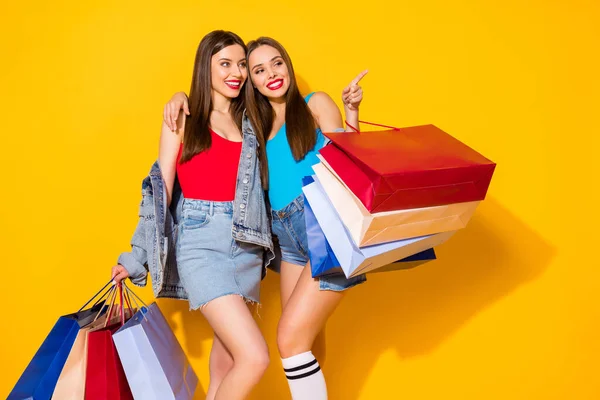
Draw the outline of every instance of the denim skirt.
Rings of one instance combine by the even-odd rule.
[[[219,202],[189,199],[184,199],[182,217],[179,223],[177,250],[177,267],[182,284],[188,294],[191,309],[198,309],[214,299],[228,295],[239,295],[249,302],[259,302],[259,291],[263,266],[263,248],[257,245],[234,240],[232,234],[233,202]]]

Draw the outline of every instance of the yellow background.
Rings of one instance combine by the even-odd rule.
[[[109,278],[109,270],[120,252],[126,250],[136,223],[141,183],[157,154],[162,107],[174,91],[188,90],[196,47],[203,34],[218,28],[233,30],[247,40],[266,34],[280,40],[291,54],[304,92],[323,89],[339,103],[340,91],[363,67],[371,70],[364,84],[363,119],[400,126],[434,123],[498,163],[488,196],[466,228],[438,249],[439,260],[414,270],[370,276],[368,284],[352,290],[328,324],[328,353],[324,368],[332,399],[600,399],[598,364],[600,356],[600,266],[596,254],[598,146],[600,7],[598,1],[516,0],[480,2],[432,0],[389,2],[307,0],[302,2],[172,1],[38,2],[24,1],[5,3],[0,18],[2,113],[0,240],[2,263],[0,354],[2,365],[0,396],[8,393],[59,315],[74,311]],[[210,329],[199,313],[188,313],[186,302],[158,301],[187,351],[206,391]],[[269,274],[263,286],[260,324],[269,343],[273,362],[251,399],[287,398],[288,394],[274,342],[279,308],[277,275]],[[138,291],[148,301],[153,301],[150,287]]]

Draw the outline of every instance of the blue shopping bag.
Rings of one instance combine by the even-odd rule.
[[[92,322],[96,316],[106,310],[104,301],[100,301],[91,308],[66,315],[60,317],[45,339],[8,396],[6,400],[50,400],[61,372],[77,336],[80,328]],[[84,307],[107,287],[111,282],[98,292]]]

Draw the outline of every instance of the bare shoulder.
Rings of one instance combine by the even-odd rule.
[[[315,92],[309,100],[308,105],[311,111],[317,118],[322,115],[327,114],[335,110],[338,110],[337,106],[331,97],[327,93],[319,91],[320,92]]]
[[[315,111],[315,107],[331,105],[335,105],[334,101],[332,99],[327,93],[320,91],[318,91],[313,94],[307,103],[313,112]]]

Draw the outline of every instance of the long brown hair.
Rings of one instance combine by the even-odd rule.
[[[247,51],[245,44],[239,36],[232,32],[220,30],[215,30],[206,35],[201,41],[197,50],[195,60],[189,99],[190,116],[186,119],[183,149],[180,161],[182,163],[188,161],[195,155],[211,147],[211,135],[209,130],[210,116],[213,107],[212,102],[211,62],[212,56],[227,47],[236,44],[242,46],[245,52]],[[240,95],[231,101],[230,113],[238,128],[242,131],[241,121],[245,103],[244,96]]]
[[[290,82],[285,98],[286,105],[285,118],[287,137],[295,161],[301,161],[309,151],[313,149],[316,144],[316,122],[306,102],[300,93],[295,76],[292,62],[285,48],[277,41],[268,37],[260,37],[257,39],[249,42],[247,46],[247,58],[249,59],[251,53],[259,47],[265,45],[275,48],[281,55],[288,69]],[[267,97],[260,93],[252,84],[247,84],[246,89],[246,106],[248,110],[250,119],[259,137],[266,142],[272,129],[275,113]]]

